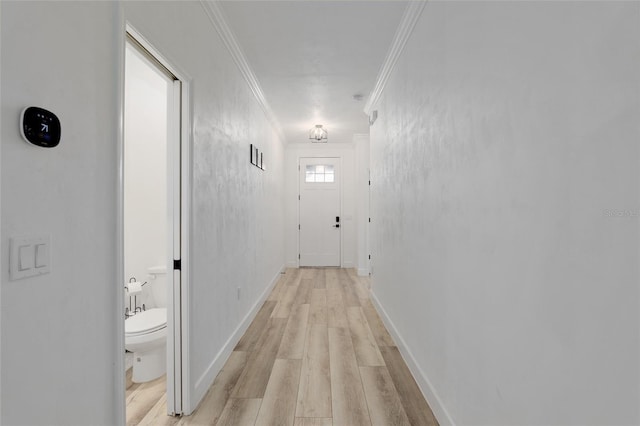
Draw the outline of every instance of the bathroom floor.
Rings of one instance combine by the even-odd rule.
[[[166,376],[163,376],[153,381],[145,383],[133,383],[131,379],[133,369],[129,368],[126,375],[126,422],[127,426],[140,425],[151,425],[156,426],[176,424],[181,418],[175,417],[167,416],[166,403]]]
[[[125,354],[125,371],[128,371],[130,375],[130,369],[132,368],[133,364],[133,353],[131,352],[126,351]]]

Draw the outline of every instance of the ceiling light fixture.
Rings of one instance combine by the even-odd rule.
[[[327,142],[328,133],[326,129],[325,128],[324,130],[322,125],[318,124],[314,128],[310,129],[309,134],[309,139],[311,139],[313,143],[326,142]]]

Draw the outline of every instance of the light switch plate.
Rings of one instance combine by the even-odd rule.
[[[51,247],[50,236],[36,236],[34,237],[14,237],[10,239],[10,249],[9,270],[10,280],[16,280],[39,275],[50,273],[51,259],[50,260]]]

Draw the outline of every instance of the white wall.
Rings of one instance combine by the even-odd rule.
[[[119,423],[116,384],[123,372],[116,369],[117,325],[122,316],[117,314],[116,269],[116,203],[118,119],[118,50],[116,44],[117,5],[110,2],[17,2],[3,1],[1,5],[1,89],[2,93],[1,174],[2,217],[1,222],[1,314],[1,423],[6,425],[77,424],[113,425]],[[51,274],[9,282],[7,266],[9,238],[22,235],[51,235]],[[19,116],[22,109],[30,105],[45,107],[57,114],[62,123],[62,137],[59,147],[43,149],[28,145],[19,135]]]
[[[150,287],[156,283],[148,279],[148,268],[166,264],[169,255],[167,251],[167,230],[169,223],[167,212],[167,193],[168,189],[167,162],[167,135],[168,93],[172,86],[168,78],[160,73],[132,47],[126,47],[124,145],[124,262],[125,280],[135,277],[137,281],[149,283],[143,287],[142,297],[137,297],[138,307],[145,303],[146,309],[158,306],[154,297]],[[127,308],[130,300],[125,293]]]
[[[0,376],[2,369],[2,341],[1,337],[2,333],[2,315],[0,315]],[[0,381],[0,423],[2,420],[2,385]],[[3,261],[0,255],[0,271],[2,271],[6,264],[6,261]],[[0,53],[0,81],[1,83],[2,67],[2,56]],[[2,116],[0,113],[0,135],[2,135]],[[0,46],[2,46],[2,33],[0,30]],[[0,99],[2,99],[2,86],[0,83]],[[1,175],[1,150],[0,148],[0,177]],[[0,23],[1,21],[2,13],[2,8],[0,5]],[[2,302],[2,293],[0,290],[0,307]],[[0,206],[1,204],[1,186],[0,184]],[[0,237],[0,241],[2,241],[1,236]],[[1,211],[1,205],[0,207],[0,213]]]
[[[251,313],[284,267],[283,224],[283,148],[250,89],[206,14],[201,2],[159,1],[155,2],[123,2],[125,17],[167,60],[191,77],[192,145],[193,162],[191,224],[191,280],[189,284],[190,310],[188,319],[191,330],[189,337],[190,369],[188,378],[194,397],[187,412],[194,408],[209,387],[248,322]],[[267,170],[261,171],[249,163],[249,146],[252,142],[264,152]],[[242,296],[238,300],[238,287]]]
[[[299,232],[298,228],[299,220],[298,212],[299,178],[298,170],[299,158],[304,157],[336,157],[342,159],[342,215],[341,219],[342,241],[342,267],[351,268],[356,267],[356,210],[355,187],[355,152],[353,143],[338,143],[314,144],[310,143],[288,143],[285,149],[284,173],[285,207],[285,241],[286,267],[298,268],[299,240]]]
[[[366,277],[369,273],[369,237],[368,233],[369,207],[369,178],[370,146],[368,134],[356,134],[353,139],[355,154],[355,187],[356,209],[356,235],[357,239],[356,256],[356,266],[358,274]]]
[[[428,2],[377,106],[379,117],[371,129],[372,225],[375,230],[373,292],[441,423],[502,425],[521,424],[574,425],[639,424],[639,329],[638,258],[640,70],[640,4],[616,2]]]

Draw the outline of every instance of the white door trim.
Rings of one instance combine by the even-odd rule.
[[[340,198],[340,206],[339,208],[341,221],[340,222],[341,227],[340,234],[340,267],[342,268],[344,264],[344,220],[343,209],[344,201],[343,199],[344,195],[343,184],[344,178],[343,157],[334,155],[300,155],[297,162],[298,166],[297,185],[299,199],[297,204],[298,218],[298,224],[301,224],[300,208],[301,182],[301,159],[332,158],[339,160],[340,168],[339,182]],[[297,267],[300,268],[300,255],[301,251],[300,238],[301,231],[299,227],[298,231],[297,248],[299,255],[297,259]]]
[[[189,326],[188,317],[189,297],[190,247],[191,163],[191,128],[190,105],[191,78],[165,58],[154,46],[123,17],[123,28],[120,41],[121,72],[120,89],[121,94],[119,115],[121,123],[118,157],[119,174],[118,193],[118,275],[124,284],[124,244],[122,240],[124,221],[123,197],[124,193],[123,167],[124,163],[124,129],[122,125],[124,118],[124,54],[126,47],[128,33],[164,67],[177,79],[178,83],[174,83],[174,111],[180,115],[179,124],[168,131],[175,136],[170,139],[171,165],[170,170],[181,169],[179,174],[172,173],[174,179],[170,189],[175,196],[168,198],[175,200],[170,213],[172,217],[178,216],[174,222],[174,232],[170,232],[171,245],[174,249],[173,256],[180,255],[181,271],[167,271],[168,277],[171,272],[181,285],[168,292],[168,326],[171,331],[167,337],[168,348],[174,348],[167,351],[167,409],[169,414],[189,414],[194,410],[191,406],[189,355]],[[118,340],[122,345],[118,359],[123,372],[122,379],[117,382],[120,418],[125,420],[124,343],[124,288],[120,288],[118,295],[118,315],[122,318],[121,325],[118,329]],[[180,241],[173,241],[173,235],[179,230]],[[177,248],[180,253],[174,253]]]
[[[171,104],[170,117],[178,117],[178,123],[171,119],[168,124],[169,142],[169,154],[167,171],[170,171],[168,178],[168,184],[171,203],[167,203],[168,216],[172,218],[171,230],[168,234],[168,238],[170,250],[166,261],[168,265],[175,264],[175,260],[182,261],[181,252],[181,165],[180,161],[181,141],[180,129],[181,113],[181,83],[179,79],[174,81],[171,90]],[[167,323],[169,332],[167,340],[167,387],[166,392],[167,408],[168,414],[182,414],[182,384],[181,369],[182,361],[181,318],[181,268],[176,270],[176,265],[173,265],[172,287],[168,298]]]
[[[123,177],[124,163],[124,125],[125,81],[126,27],[122,6],[118,6],[119,31],[116,36],[119,49],[117,59],[117,101],[118,135],[116,152],[117,160],[116,211],[115,210],[116,226],[116,278],[123,284],[125,279],[124,268],[124,181]],[[115,369],[115,393],[114,398],[116,411],[115,418],[119,419],[118,424],[126,424],[126,382],[125,359],[124,312],[125,308],[124,285],[120,286],[116,282],[114,287],[116,302],[116,311],[114,315],[117,321],[116,334],[116,344],[114,349]]]

